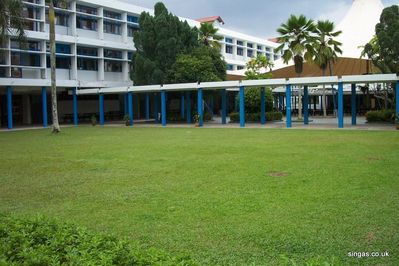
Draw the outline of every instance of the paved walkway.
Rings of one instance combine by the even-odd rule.
[[[319,130],[325,130],[338,129],[338,123],[337,118],[327,117],[329,118],[316,117],[318,118],[310,118],[310,122],[309,125],[304,125],[303,122],[295,122],[295,118],[293,118],[292,129],[303,129],[310,130],[314,129]],[[377,123],[368,124],[364,117],[358,117],[356,126],[351,126],[351,117],[345,117],[344,122],[344,130],[393,130],[397,130],[393,124]],[[285,121],[280,121],[276,122],[268,122],[263,126],[258,123],[246,123],[246,128],[281,129],[287,128],[286,127]],[[222,126],[220,117],[215,117],[214,120],[204,123],[204,128],[238,128],[240,127],[238,123],[228,123]],[[135,120],[134,127],[162,127],[161,124],[156,124],[151,121],[139,120]],[[167,127],[182,128],[194,127],[194,124],[176,123],[168,123]],[[38,126],[22,127],[15,127],[12,131],[39,129],[44,129],[39,124]],[[107,127],[124,127],[124,123],[120,121],[118,122],[105,123]],[[0,132],[4,132],[11,131],[5,128],[1,128]],[[74,125],[62,125],[62,127],[71,127]],[[88,126],[91,124],[81,124],[84,126]]]

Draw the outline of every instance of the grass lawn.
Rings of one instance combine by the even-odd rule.
[[[281,254],[301,262],[316,258],[330,260],[334,257],[343,264],[386,265],[399,265],[399,132],[355,131],[272,130],[252,129],[141,128],[80,127],[63,129],[62,135],[54,136],[47,130],[0,133],[0,212],[32,216],[38,214],[73,222],[96,231],[103,231],[129,238],[146,246],[153,246],[172,253],[187,252],[201,264],[215,264],[260,265],[281,263]],[[390,257],[357,259],[346,256],[349,251],[364,252],[389,252]]]

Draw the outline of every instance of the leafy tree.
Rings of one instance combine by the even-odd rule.
[[[220,49],[221,45],[220,45],[219,41],[223,39],[223,37],[219,35],[217,35],[218,29],[214,27],[212,23],[202,23],[199,30],[200,41],[206,46],[211,46]]]
[[[278,42],[282,44],[277,48],[277,51],[284,51],[282,56],[284,63],[288,64],[290,60],[294,60],[295,66],[295,70],[298,76],[302,75],[303,69],[303,65],[305,60],[311,61],[314,53],[314,50],[312,45],[314,41],[312,34],[315,30],[315,25],[312,19],[308,19],[303,15],[297,16],[291,15],[287,22],[282,24],[276,31],[282,36],[278,37]],[[299,98],[298,118],[302,118],[302,102],[301,97],[297,97]],[[299,90],[299,95],[302,95],[300,88]]]
[[[342,33],[341,31],[335,31],[335,27],[334,23],[328,20],[324,21],[318,21],[316,27],[315,32],[316,36],[315,36],[313,44],[314,50],[314,58],[312,58],[313,62],[322,70],[324,77],[326,74],[327,67],[330,71],[330,75],[332,75],[332,64],[338,56],[338,54],[342,54],[342,50],[339,48],[343,44],[334,39]],[[327,116],[326,105],[326,92],[325,85],[323,85],[323,95],[322,99],[323,109],[323,114],[325,118]]]
[[[189,54],[182,54],[178,56],[172,68],[171,75],[173,77],[172,81],[176,83],[195,82],[218,81],[224,81],[226,78],[226,62],[222,58],[219,49],[214,47],[206,46],[201,46],[196,48]]]
[[[140,30],[134,33],[134,41],[137,52],[134,55],[133,59],[131,76],[136,85],[162,84],[169,83],[173,80],[173,74],[170,70],[171,66],[175,63],[176,59],[179,54],[189,54],[194,48],[198,47],[198,29],[190,27],[187,22],[181,22],[179,18],[170,13],[162,3],[156,3],[153,16],[146,12],[142,13],[139,19],[140,23]]]
[[[24,32],[25,21],[23,17],[23,5],[22,1],[18,0],[1,0],[0,3],[0,44],[4,44],[8,37],[15,34],[20,41],[24,41],[25,31]]]
[[[273,70],[271,69],[274,65],[266,56],[262,55],[259,55],[255,58],[253,58],[247,63],[246,68],[245,77],[247,80],[258,79],[267,79],[271,77],[269,73],[266,73],[267,69]]]
[[[382,59],[381,50],[378,40],[378,38],[376,35],[364,46],[362,46],[363,49],[361,54],[361,58],[366,57],[370,59],[374,66],[375,66],[383,73],[391,73],[388,66],[385,63],[383,57]],[[373,69],[372,72],[374,72]]]

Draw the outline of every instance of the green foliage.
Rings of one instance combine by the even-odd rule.
[[[136,85],[164,84],[172,82],[170,68],[175,62],[178,54],[189,54],[196,47],[198,47],[198,32],[197,28],[191,28],[186,21],[182,23],[178,17],[170,13],[162,3],[156,3],[155,8],[154,17],[146,12],[142,13],[139,19],[140,23],[140,30],[134,33],[134,41],[137,51],[134,55],[132,63],[132,67],[131,76]]]
[[[381,54],[381,49],[379,45],[378,38],[379,37],[375,36],[370,40],[370,42],[365,45],[361,54],[361,57],[366,57],[370,59],[373,63],[373,65],[377,67],[381,73],[390,73],[390,71],[388,67],[384,61]]]
[[[196,265],[188,256],[184,255],[174,257],[160,250],[152,249],[144,250],[116,237],[92,233],[83,228],[50,220],[40,217],[33,219],[24,219],[0,215],[0,264],[31,265],[144,265]]]
[[[199,34],[201,43],[206,46],[211,46],[220,49],[221,45],[218,41],[223,40],[223,36],[217,35],[218,30],[219,29],[214,27],[212,23],[202,23],[199,30]]]
[[[262,79],[267,79],[271,78],[271,74],[265,72],[269,69],[271,70],[274,65],[266,56],[262,55],[258,55],[256,58],[252,58],[246,65],[247,71],[246,69],[245,76],[246,81],[247,80]]]
[[[255,113],[260,112],[261,106],[261,89],[259,88],[248,88],[250,89],[245,89],[245,101],[244,99],[245,107],[245,111],[249,113]],[[273,109],[273,97],[272,90],[270,89],[266,89],[265,91],[266,107],[266,112],[272,111]],[[235,100],[236,109],[240,108],[239,107],[239,94],[237,94]]]
[[[392,124],[395,120],[395,116],[396,114],[395,110],[380,110],[378,111],[368,111],[366,114],[366,120],[369,122],[392,122]]]
[[[25,30],[24,32],[25,21],[23,17],[23,5],[22,1],[18,0],[0,0],[0,13],[2,17],[0,20],[0,46],[5,47],[2,45],[6,40],[8,36],[12,35],[12,29],[15,29],[17,31],[15,33],[19,41],[21,42],[25,41]]]
[[[394,5],[384,9],[382,13],[380,18],[380,22],[376,26],[376,33],[378,44],[380,48],[379,50],[381,58],[391,73],[395,73],[399,74],[399,5]]]
[[[170,76],[173,83],[195,82],[218,81],[224,81],[226,78],[226,70],[227,66],[226,62],[222,58],[219,49],[214,47],[201,45],[201,46],[196,48],[189,54],[182,54],[178,56],[175,63],[173,64]]]
[[[124,121],[126,126],[129,126],[130,124],[130,115],[126,114],[125,116],[124,114],[123,121]]]
[[[94,115],[92,115],[91,118],[91,122],[92,126],[96,126],[97,124],[97,117]]]
[[[283,117],[283,115],[281,112],[269,111],[271,112],[266,112],[266,121],[281,121]],[[246,113],[246,121],[251,122],[259,122],[260,120],[260,113]],[[232,122],[239,122],[240,120],[240,116],[238,112],[234,112],[229,114],[230,120]]]

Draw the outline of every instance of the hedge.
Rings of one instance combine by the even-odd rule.
[[[281,121],[283,117],[283,114],[280,112],[266,112],[266,121]],[[246,121],[251,122],[259,122],[260,120],[260,113],[246,113]],[[233,112],[235,113],[230,113],[230,121],[233,122],[239,122],[240,118],[240,116],[238,112]]]
[[[368,111],[366,114],[366,118],[367,122],[389,122],[393,123],[395,120],[395,110],[380,110],[378,111]]]
[[[32,219],[26,219],[0,215],[0,265],[115,265],[197,265],[188,255],[173,256],[157,249],[143,249],[138,246],[115,237],[90,232],[83,228],[68,224],[50,220],[40,217]]]

